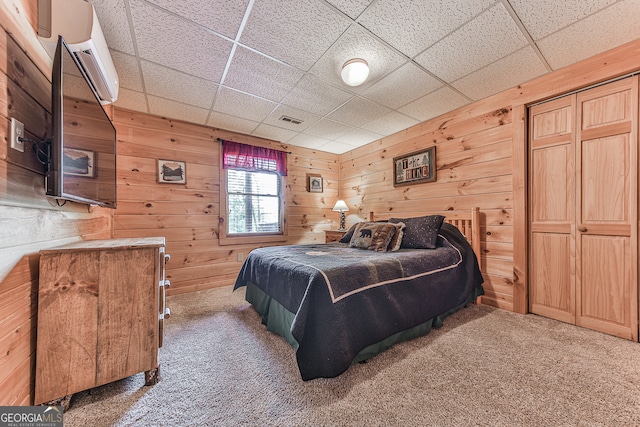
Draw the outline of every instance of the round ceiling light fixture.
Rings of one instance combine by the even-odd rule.
[[[364,59],[356,58],[357,59],[352,59],[346,62],[343,66],[341,73],[342,80],[349,86],[357,86],[363,83],[367,78],[369,74],[369,68],[367,63]]]

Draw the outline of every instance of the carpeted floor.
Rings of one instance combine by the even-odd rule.
[[[338,378],[302,381],[296,366],[294,350],[281,338],[265,330],[257,314],[244,300],[244,292],[226,287],[168,298],[173,315],[168,322],[164,346],[160,351],[162,380],[154,387],[145,387],[143,373],[74,395],[71,407],[64,416],[65,426],[235,426],[239,425],[276,426],[629,426],[640,425],[640,344],[532,315],[523,316],[484,306],[471,306],[448,318],[443,327],[415,340],[399,344],[363,364],[356,364]]]

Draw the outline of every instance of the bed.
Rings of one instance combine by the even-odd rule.
[[[303,380],[335,377],[343,373],[354,363],[366,360],[396,343],[426,334],[434,327],[439,327],[447,316],[476,301],[484,293],[479,265],[479,210],[475,208],[468,211],[448,211],[419,216],[405,216],[397,214],[370,215],[369,221],[354,225],[341,242],[258,248],[249,253],[236,279],[234,290],[246,286],[246,300],[255,308],[267,329],[284,337],[295,349],[298,367]],[[381,246],[380,239],[385,239],[386,249],[394,247],[394,251],[377,249],[373,242]],[[365,240],[364,247],[360,245],[359,237]],[[394,235],[401,238],[399,242],[393,239]]]

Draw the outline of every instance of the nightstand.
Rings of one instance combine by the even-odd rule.
[[[348,230],[325,230],[325,241],[326,243],[339,241],[344,235],[347,231]]]

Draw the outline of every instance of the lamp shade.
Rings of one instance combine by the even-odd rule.
[[[349,211],[349,209],[345,202],[342,200],[338,200],[332,210],[335,211],[342,212]]]
[[[367,79],[369,72],[369,68],[367,63],[364,59],[356,58],[357,59],[352,59],[346,62],[343,66],[341,73],[342,80],[349,86],[357,86],[363,83]]]

